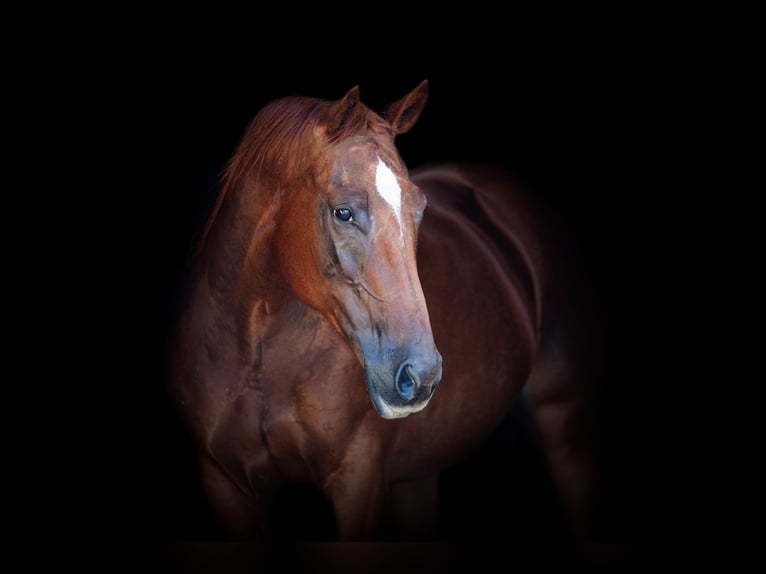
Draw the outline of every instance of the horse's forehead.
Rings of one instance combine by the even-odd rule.
[[[334,168],[346,177],[362,177],[370,179],[375,179],[381,159],[396,175],[401,175],[396,154],[384,143],[368,139],[353,140],[340,144],[337,148],[334,160]]]

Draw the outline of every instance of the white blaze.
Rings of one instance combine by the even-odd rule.
[[[401,221],[401,189],[395,176],[391,169],[379,158],[376,171],[376,189],[379,195],[390,205],[394,212],[399,227],[402,244],[404,244],[403,231]]]

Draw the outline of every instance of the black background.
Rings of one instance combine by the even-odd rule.
[[[605,477],[606,527],[599,558],[631,560],[643,549],[647,475],[644,415],[654,395],[639,390],[658,374],[646,357],[656,313],[657,271],[667,262],[657,239],[664,225],[662,206],[678,201],[659,177],[674,130],[663,121],[674,112],[678,70],[636,28],[621,21],[610,27],[571,27],[565,19],[539,22],[530,30],[525,22],[485,18],[480,25],[458,18],[436,25],[361,26],[352,30],[309,21],[300,27],[274,23],[276,39],[236,32],[221,35],[216,23],[167,35],[169,24],[140,26],[138,35],[121,33],[115,41],[104,28],[97,42],[86,42],[55,65],[88,87],[71,95],[77,104],[65,123],[70,133],[87,124],[88,143],[77,151],[73,174],[82,185],[77,204],[92,210],[77,235],[89,277],[83,304],[93,308],[98,321],[86,336],[92,374],[81,390],[90,401],[96,388],[104,405],[73,425],[79,432],[70,456],[85,464],[87,478],[76,482],[83,495],[74,504],[94,511],[84,530],[86,537],[114,533],[141,541],[171,542],[214,538],[197,483],[192,448],[166,402],[162,363],[175,286],[193,240],[213,200],[220,171],[252,117],[267,101],[290,94],[336,99],[358,84],[363,102],[378,111],[428,78],[431,96],[417,126],[397,139],[402,158],[411,169],[430,161],[473,159],[498,163],[510,170],[557,213],[586,256],[582,274],[589,276],[606,320],[603,378],[599,381],[598,448]],[[457,540],[498,540],[520,552],[533,548],[549,555],[561,551],[559,538],[559,512],[521,418],[514,418],[469,470],[456,470],[451,483],[455,519]],[[492,506],[518,509],[518,518],[496,519]],[[518,461],[497,459],[497,449],[508,448]],[[323,509],[305,493],[296,494],[319,514]],[[86,185],[88,169],[100,174],[98,186]],[[498,503],[491,499],[502,487],[512,490]],[[297,535],[310,538],[318,532],[309,525]],[[105,42],[107,66],[95,57]]]

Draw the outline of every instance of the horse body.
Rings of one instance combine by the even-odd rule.
[[[425,102],[425,83],[388,108],[379,124],[353,91],[334,104],[311,103],[307,117],[317,118],[308,131],[292,136],[302,147],[283,150],[272,173],[265,142],[257,154],[250,151],[266,125],[274,129],[275,116],[254,125],[229,168],[227,184],[200,243],[172,348],[172,393],[200,448],[204,483],[212,505],[231,537],[268,536],[269,500],[282,485],[294,482],[314,482],[331,499],[341,540],[374,539],[390,496],[405,494],[404,527],[417,532],[434,510],[437,474],[466,456],[495,430],[525,385],[565,499],[582,508],[589,470],[570,433],[586,397],[576,367],[571,300],[564,298],[542,219],[501,172],[466,166],[429,166],[407,173],[393,145],[393,137],[410,129]],[[317,198],[309,189],[325,190]]]

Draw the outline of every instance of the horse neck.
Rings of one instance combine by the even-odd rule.
[[[291,298],[282,281],[274,261],[272,243],[279,200],[271,191],[251,180],[246,180],[236,188],[232,189],[224,200],[211,226],[201,251],[198,269],[199,279],[206,284],[206,291],[220,314],[228,314],[237,325],[237,332],[252,331],[252,321],[257,317],[264,317],[291,302]]]

